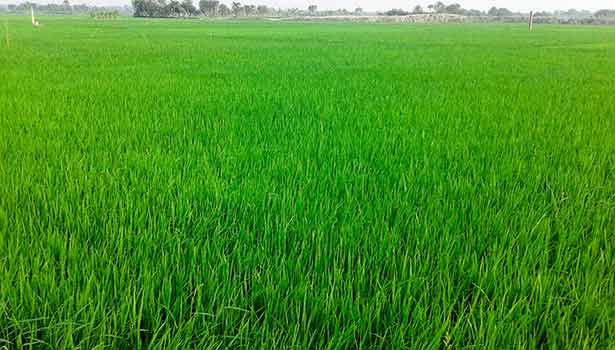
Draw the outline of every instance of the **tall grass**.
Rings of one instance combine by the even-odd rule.
[[[121,20],[107,23],[69,18],[45,18],[43,28],[33,28],[25,18],[11,17],[11,47],[0,50],[0,348],[17,349],[186,349],[257,348],[370,349],[529,348],[607,349],[615,346],[615,94],[615,28],[539,26],[530,34],[524,25],[409,25]]]

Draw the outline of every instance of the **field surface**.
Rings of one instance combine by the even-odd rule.
[[[67,18],[41,18],[42,27],[33,29],[27,17],[1,18],[0,67],[0,349],[459,349],[614,349],[615,339],[615,28],[538,26],[533,33],[514,25],[414,25],[327,23],[223,22],[124,19],[113,21]]]

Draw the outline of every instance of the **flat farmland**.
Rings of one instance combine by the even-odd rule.
[[[609,349],[615,345],[615,27],[537,26],[531,34],[524,25],[437,25],[121,19],[109,21],[69,17],[41,17],[41,27],[32,28],[28,17],[2,17],[0,52],[0,349],[524,349]]]

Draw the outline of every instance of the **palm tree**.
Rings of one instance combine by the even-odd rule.
[[[242,7],[240,2],[232,2],[232,11],[234,16],[238,16],[239,13]]]

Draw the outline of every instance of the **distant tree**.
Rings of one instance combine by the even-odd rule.
[[[606,18],[615,17],[615,10],[604,9],[600,9],[602,10],[599,10],[594,13],[594,17],[601,18]]]
[[[412,13],[415,14],[420,14],[424,13],[424,12],[423,8],[419,5],[416,5],[413,10]]]
[[[223,16],[228,16],[231,14],[231,10],[229,8],[226,4],[221,3],[218,7],[217,12],[218,15]]]
[[[214,16],[217,14],[217,10],[219,5],[219,1],[217,0],[200,0],[199,3],[199,8],[202,13],[207,16]]]
[[[133,0],[133,15],[136,17],[167,17],[169,14],[167,10],[167,3],[163,0]]]
[[[232,12],[235,17],[237,17],[240,13],[242,9],[241,3],[239,2],[232,2]]]
[[[354,14],[357,15],[362,15],[363,13],[363,9],[361,7],[357,7],[356,9],[355,7]]]
[[[514,14],[513,12],[505,8],[499,8],[493,7],[488,11],[487,15],[492,16],[501,17],[510,16]]]
[[[316,13],[317,9],[317,5],[313,5],[313,4],[308,6],[308,13],[309,11],[310,15],[314,15]]]
[[[451,14],[462,14],[466,11],[461,7],[461,5],[457,3],[453,3],[455,4],[452,4],[445,6],[444,11],[444,13]]]
[[[63,1],[62,5],[65,11],[69,11],[71,10],[71,6],[69,2],[69,0],[63,0]]]
[[[146,15],[145,2],[141,0],[132,0],[133,12],[133,16],[138,17],[143,17]]]
[[[171,0],[167,6],[166,7],[166,11],[168,15],[169,16],[174,17],[178,17],[185,16],[186,12],[182,5],[179,1],[175,0]]]
[[[481,16],[485,14],[482,11],[474,9],[466,10],[464,14],[467,16]]]
[[[210,9],[212,17],[213,16],[217,16],[218,14],[218,12],[220,1],[216,0],[210,0],[211,4],[211,9]]]
[[[79,13],[86,13],[90,11],[90,8],[85,4],[77,4],[72,6],[73,11]]]
[[[254,5],[244,5],[243,8],[243,12],[245,16],[251,16],[255,14],[256,12],[256,6]]]
[[[197,13],[197,9],[194,5],[192,1],[193,0],[183,0],[181,4],[182,8],[183,8],[187,15],[192,16],[196,14]]]
[[[429,9],[434,12],[438,13],[442,13],[445,12],[446,6],[443,2],[439,1],[435,3],[428,6],[428,10]]]
[[[581,10],[571,9],[567,11],[567,15],[571,17],[580,18],[589,18],[593,15],[591,11],[585,10]]]
[[[499,8],[500,16],[511,16],[515,14],[515,13],[506,8]]]
[[[256,9],[256,13],[257,12],[259,16],[264,16],[270,13],[271,12],[269,8],[265,5],[258,5]]]
[[[403,10],[404,9],[392,9],[386,12],[385,11],[385,15],[390,16],[405,16],[409,14],[408,12]]]
[[[19,11],[26,10],[30,10],[30,8],[34,9],[36,10],[38,6],[37,5],[36,3],[32,3],[28,1],[25,2],[18,5],[17,5],[16,9]]]

